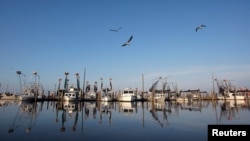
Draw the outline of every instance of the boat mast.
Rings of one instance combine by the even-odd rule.
[[[67,93],[68,89],[68,80],[67,76],[69,75],[69,72],[65,72],[65,77],[66,75],[64,85],[64,90],[63,94],[61,98],[63,101],[63,98],[65,94],[66,91]]]
[[[68,85],[68,80],[67,76],[69,75],[69,72],[65,72],[65,77],[66,75],[65,80],[64,87],[65,93],[67,91]]]
[[[83,99],[83,95],[86,93],[85,88],[85,82],[86,72],[86,68],[84,68],[84,74],[83,87],[82,98],[80,99]]]
[[[142,98],[144,98],[144,75],[142,73]]]
[[[212,94],[214,98],[214,94],[217,99],[217,93],[215,94],[214,81],[215,81],[214,76],[213,74],[212,77],[213,86],[213,90]]]
[[[110,78],[110,92],[112,89],[112,78]]]
[[[61,80],[63,79],[59,78],[58,80],[59,82],[57,91],[58,90],[60,90],[60,88]]]
[[[80,87],[79,74],[79,73],[74,74],[76,75],[77,81],[77,99],[79,99],[79,95]]]
[[[40,83],[40,77],[37,72],[33,72],[33,74],[35,78],[35,103],[37,100],[39,89],[40,84],[39,86]],[[36,79],[36,76],[38,76],[39,80],[37,85]]]
[[[21,79],[20,74],[21,76],[21,71],[16,71],[16,72],[19,76],[20,86],[20,90],[22,94],[22,86]]]

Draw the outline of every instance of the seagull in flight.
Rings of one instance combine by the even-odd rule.
[[[119,29],[110,29],[110,31],[117,32],[121,29],[123,28],[121,27],[117,28]]]
[[[133,39],[133,35],[131,35],[127,42],[122,45],[122,47],[129,45],[130,45],[131,40]]]
[[[196,33],[199,29],[203,29],[201,28],[206,27],[206,25],[201,25],[197,27],[196,28]]]

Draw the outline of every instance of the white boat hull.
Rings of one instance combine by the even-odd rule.
[[[137,100],[136,99],[136,95],[135,97],[134,90],[131,88],[125,88],[121,93],[118,98],[118,101],[125,101],[129,102]]]
[[[101,98],[101,101],[106,101],[104,102],[112,101],[112,98],[108,96],[105,96]]]
[[[18,95],[11,95],[9,96],[5,95],[1,95],[0,98],[0,100],[19,100],[22,98]]]
[[[244,95],[241,95],[237,93],[236,94],[229,92],[225,95],[227,96],[218,96],[217,99],[220,100],[245,100],[246,99]]]
[[[131,101],[135,101],[136,97],[135,99],[135,96],[129,95],[123,95],[119,97],[119,101],[129,101],[127,102]]]

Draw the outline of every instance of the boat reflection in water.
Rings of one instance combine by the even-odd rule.
[[[73,125],[67,125],[73,130],[71,131],[76,131],[77,127],[77,125],[79,114],[78,114],[80,110],[80,103],[76,101],[75,102],[67,101],[61,101],[56,104],[56,122],[60,121],[59,120],[58,118],[59,112],[60,111],[62,112],[61,121],[62,121],[62,125],[60,130],[61,132],[65,132],[68,127],[67,128],[66,123],[72,123],[71,121],[73,120]]]
[[[18,112],[14,118],[13,123],[10,128],[9,127],[8,133],[13,133],[16,129],[21,128],[25,128],[26,133],[29,133],[34,126],[35,128],[36,122],[37,116],[38,116],[41,110],[38,108],[42,108],[41,105],[41,103],[37,103],[26,101],[20,101],[19,106]]]
[[[202,107],[202,101],[196,100],[192,101],[188,101],[178,102],[178,103],[180,106],[181,110],[197,111],[200,111],[201,113]]]
[[[119,112],[120,112],[126,115],[132,114],[136,113],[137,108],[136,105],[138,103],[134,102],[119,102]]]
[[[22,101],[15,103],[0,100],[0,118],[1,124],[0,131],[1,133],[0,140],[31,140],[38,137],[41,140],[67,140],[69,139],[74,140],[100,140],[104,141],[117,140],[132,140],[135,138],[141,138],[145,141],[154,140],[207,140],[207,132],[204,128],[209,124],[217,123],[218,124],[249,124],[249,119],[250,113],[249,102],[237,100],[237,101],[232,100],[208,101],[191,101],[191,103],[185,102],[180,103],[176,101],[156,102],[149,101],[143,102],[123,102],[83,101],[59,101],[35,102]],[[26,132],[30,134],[27,137],[22,134]]]
[[[166,103],[164,102],[150,102],[149,105],[149,111],[151,114],[154,120],[157,121],[157,122],[162,128],[165,124],[166,126],[170,123],[168,123],[167,112],[171,113],[171,109],[167,108],[166,107]]]
[[[249,105],[246,104],[248,103],[244,100],[221,100],[218,102],[220,106],[220,116],[218,120],[220,121],[227,120],[235,120],[240,119],[240,114],[239,114],[241,110],[243,110],[247,108],[249,109]]]
[[[110,126],[112,122],[112,114],[113,102],[105,102],[103,101],[99,103],[99,105],[98,110],[100,114],[100,118],[99,123],[102,124],[103,120],[103,118],[108,118],[108,122]]]
[[[84,103],[84,107],[85,119],[87,119],[91,117],[92,115],[93,119],[96,119],[97,113],[97,102],[92,101],[90,102],[86,102]]]

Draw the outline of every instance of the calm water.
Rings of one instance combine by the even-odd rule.
[[[207,125],[210,124],[250,124],[250,111],[249,102],[245,101],[238,101],[235,105],[233,100],[226,103],[223,101],[218,101],[214,102],[210,101],[195,101],[191,103],[187,103],[167,102],[163,103],[137,102],[91,102],[65,103],[53,101],[47,101],[35,103],[7,101],[0,101],[0,140],[2,141],[6,140],[10,141],[23,140],[29,141],[34,140],[38,140],[42,141],[49,140],[59,141],[80,140],[113,141],[133,140],[150,141],[185,140],[200,141],[207,140]]]

